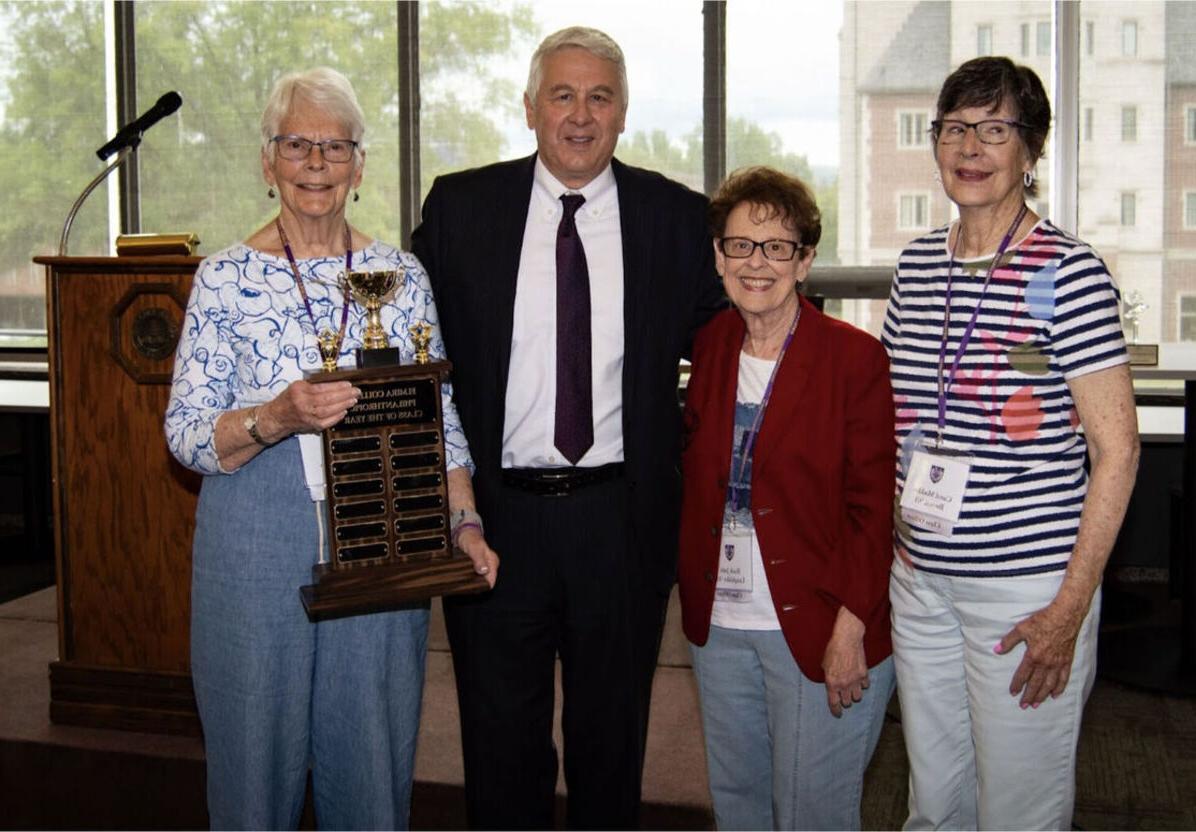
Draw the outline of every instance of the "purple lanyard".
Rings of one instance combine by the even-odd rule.
[[[313,327],[313,332],[318,333],[316,329],[316,320],[307,293],[288,239],[279,218],[276,218],[275,223],[278,232],[295,282]],[[351,232],[347,223],[344,230],[345,260],[345,280],[352,269],[352,251]],[[344,301],[337,343],[339,344],[343,338],[346,330],[349,302],[347,287],[341,286]]]
[[[963,357],[977,323],[980,307],[984,300],[995,268],[1006,251],[1028,210],[1024,203],[1000,244],[996,253],[986,271],[981,294],[955,353],[949,373],[944,383],[943,371],[946,357],[951,309],[951,287],[952,273],[955,266],[955,255],[962,232],[962,222],[960,223],[955,242],[952,246],[948,268],[944,320],[938,365],[938,416],[937,420],[938,432],[936,447],[941,447],[945,424],[947,394],[954,381]]]
[[[735,481],[735,485],[742,485],[747,465],[751,460],[758,431],[772,394],[777,373],[784,357],[794,337],[801,316],[801,305],[799,297],[796,314],[773,367],[760,404],[747,439]]]

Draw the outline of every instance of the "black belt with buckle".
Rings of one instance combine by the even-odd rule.
[[[502,480],[505,485],[538,495],[555,497],[566,496],[580,489],[612,480],[624,476],[624,463],[619,462],[596,467],[532,468],[503,468],[502,473]]]

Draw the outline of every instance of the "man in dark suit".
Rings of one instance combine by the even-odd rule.
[[[564,751],[569,827],[636,827],[651,688],[669,592],[674,579],[679,505],[677,366],[696,329],[724,304],[706,226],[706,198],[655,173],[623,165],[612,158],[628,105],[625,66],[618,44],[599,31],[576,27],[549,36],[534,54],[524,101],[528,125],[538,136],[535,156],[437,178],[428,196],[412,246],[431,276],[453,375],[454,395],[477,468],[474,482],[479,513],[453,517],[456,529],[479,522],[502,559],[496,588],[480,597],[445,599],[445,610],[460,703],[469,822],[483,828],[552,827],[558,756],[552,740],[555,658],[561,657]]]

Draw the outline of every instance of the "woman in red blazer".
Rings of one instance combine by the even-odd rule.
[[[809,272],[821,231],[818,208],[803,182],[769,168],[751,168],[731,176],[709,206],[717,267],[734,307],[713,319],[697,337],[685,408],[686,441],[679,577],[684,630],[690,640],[701,699],[711,791],[719,829],[858,829],[862,775],[875,747],[894,683],[889,630],[888,576],[892,555],[892,503],[894,491],[893,411],[887,357],[876,338],[819,312],[796,291]]]

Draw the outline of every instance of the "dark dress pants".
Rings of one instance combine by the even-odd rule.
[[[628,551],[627,488],[620,479],[587,487],[563,497],[536,496],[504,485],[486,519],[488,539],[501,558],[496,588],[483,596],[445,598],[446,621],[453,657],[461,716],[469,826],[480,829],[547,828],[553,827],[558,759],[552,736],[555,660],[559,655],[562,670],[564,761],[569,828],[635,828],[638,824],[641,778],[652,682],[668,598],[641,578],[641,568]]]

